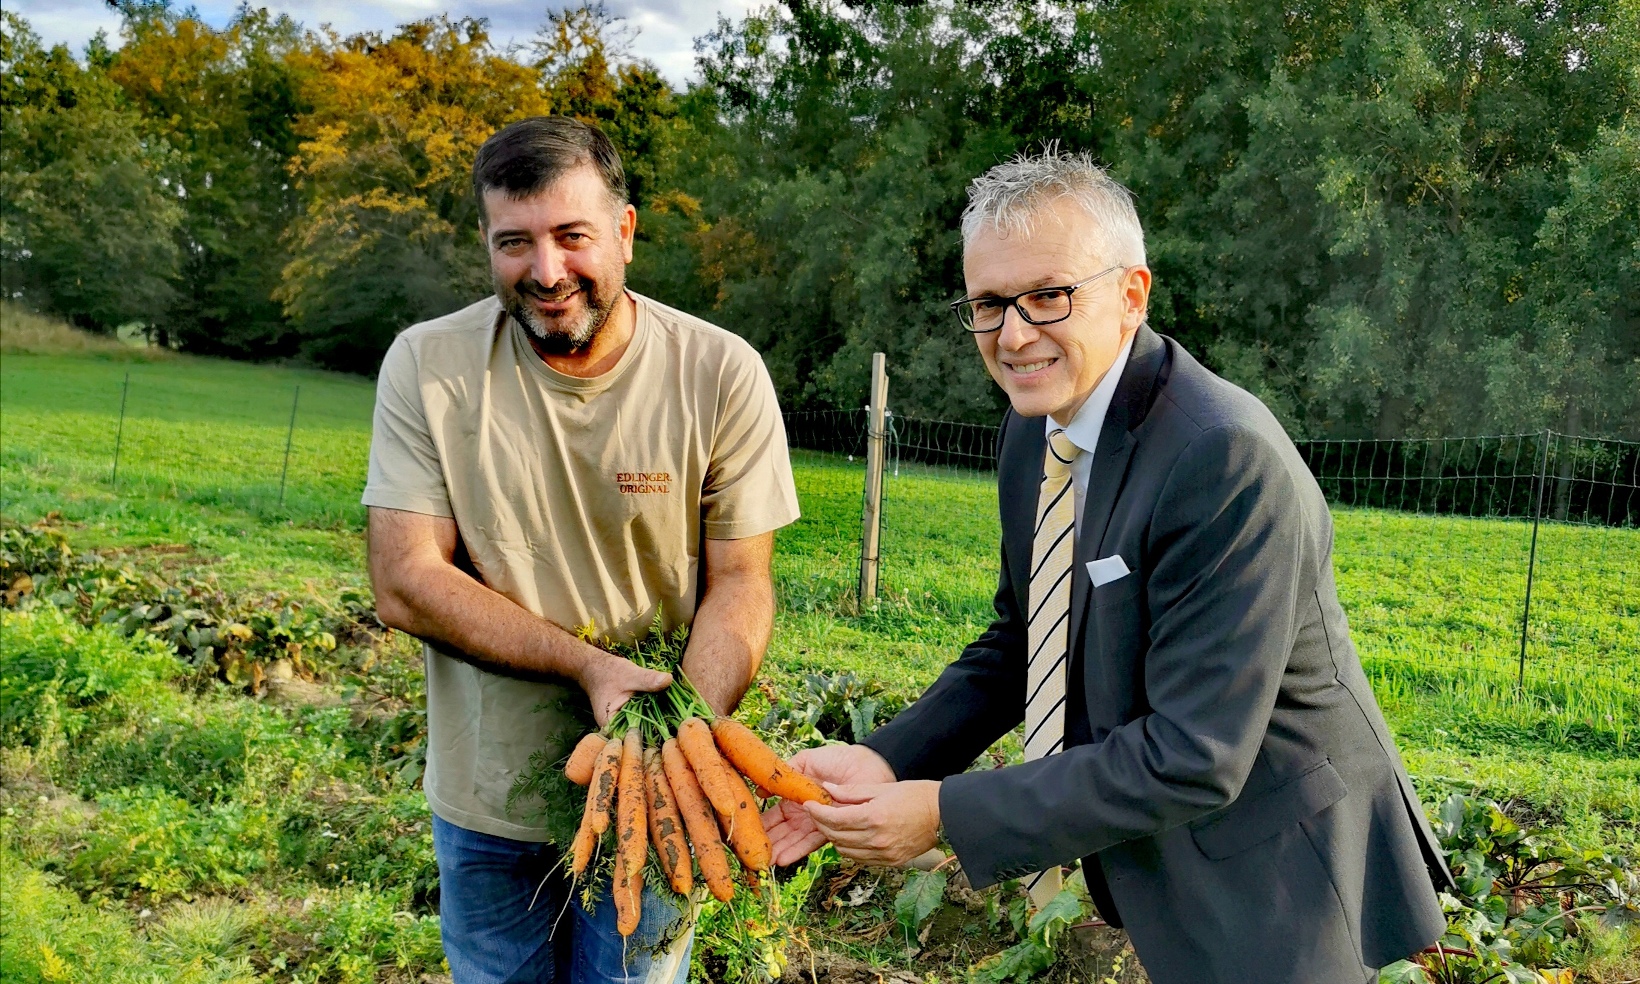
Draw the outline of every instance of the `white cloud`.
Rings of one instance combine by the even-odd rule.
[[[101,0],[13,0],[5,5],[8,10],[23,17],[48,46],[66,42],[77,54],[99,29],[106,31],[112,43],[117,44],[120,15]]]
[[[544,21],[548,10],[563,6],[531,0],[356,0],[342,5],[330,0],[277,0],[264,4],[272,11],[288,14],[312,29],[327,23],[343,34],[365,31],[391,31],[397,24],[442,13],[488,18],[493,39],[499,46],[526,41]],[[719,13],[737,21],[758,4],[748,0],[705,0],[701,2],[666,2],[662,0],[613,0],[608,8],[636,29],[632,55],[651,61],[672,84],[679,87],[695,76],[693,40],[716,27]],[[100,0],[9,0],[7,7],[25,18],[48,44],[66,43],[78,53],[99,28],[107,32],[113,44],[118,44],[119,15]],[[237,4],[231,0],[196,0],[194,5],[205,20],[219,26],[227,22]]]

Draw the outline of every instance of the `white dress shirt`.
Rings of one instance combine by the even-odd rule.
[[[1074,508],[1076,533],[1079,538],[1082,526],[1082,516],[1091,473],[1092,459],[1097,447],[1105,417],[1128,359],[1137,332],[1133,332],[1123,345],[1109,370],[1066,428],[1066,435],[1079,450],[1070,467],[1074,491]],[[1047,433],[1061,426],[1051,415],[1045,417]]]

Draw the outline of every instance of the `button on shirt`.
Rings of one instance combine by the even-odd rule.
[[[1126,340],[1109,370],[1065,429],[1066,435],[1079,450],[1070,467],[1074,491],[1075,521],[1076,533],[1079,538],[1083,523],[1083,512],[1091,471],[1093,455],[1097,448],[1104,420],[1128,359],[1136,331]],[[1061,426],[1051,415],[1045,418],[1047,432],[1051,432]]]

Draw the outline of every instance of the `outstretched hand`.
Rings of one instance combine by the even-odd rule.
[[[828,745],[799,752],[789,763],[801,773],[819,782],[847,786],[894,783],[894,772],[880,755],[863,745]],[[802,804],[781,799],[763,815],[763,824],[772,844],[774,864],[785,865],[795,863],[826,843],[828,838]]]

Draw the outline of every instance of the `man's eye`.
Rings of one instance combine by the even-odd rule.
[[[562,238],[566,241],[571,242],[577,242],[586,238],[583,233],[575,232],[570,232],[563,234]]]
[[[1004,301],[999,298],[982,298],[973,302],[976,311],[983,312],[993,312],[1006,306]]]
[[[511,251],[516,249],[525,245],[525,241],[521,239],[514,238],[501,241],[498,245],[499,249]]]
[[[1044,303],[1055,303],[1060,301],[1067,296],[1065,291],[1061,289],[1047,289],[1031,293],[1031,298],[1036,301]]]

